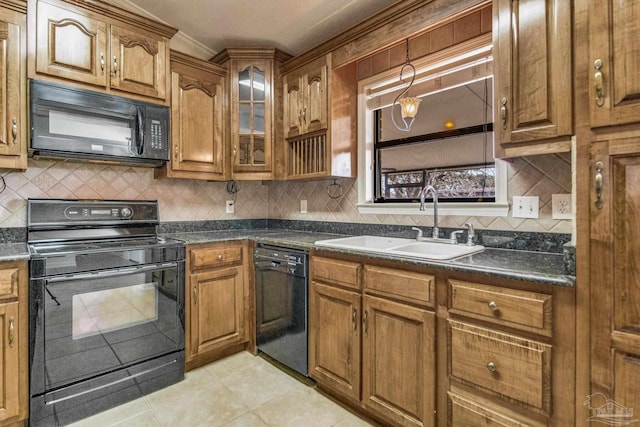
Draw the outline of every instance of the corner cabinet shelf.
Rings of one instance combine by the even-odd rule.
[[[357,83],[355,63],[346,65],[337,69],[331,68],[331,55],[328,54],[299,66],[292,66],[286,63],[287,71],[283,78],[284,142],[284,178],[289,180],[300,179],[314,179],[326,177],[356,177],[356,125],[357,101],[354,95],[357,91]]]
[[[278,97],[281,92],[279,67],[281,63],[291,58],[291,56],[274,48],[228,48],[213,57],[210,61],[227,67],[229,84],[229,115],[228,126],[230,138],[229,146],[230,150],[231,178],[249,180],[267,180],[274,179],[276,172],[275,142],[281,138],[280,114],[275,114]]]

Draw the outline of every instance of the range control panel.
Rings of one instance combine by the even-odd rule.
[[[65,211],[65,217],[72,219],[80,219],[84,218],[89,219],[123,218],[130,218],[133,214],[133,209],[128,206],[103,208],[89,207],[78,206],[76,207],[68,207]]]

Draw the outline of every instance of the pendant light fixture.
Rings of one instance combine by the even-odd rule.
[[[400,70],[400,82],[405,83],[403,76],[405,68],[409,68],[411,72],[411,79],[406,88],[397,95],[392,105],[391,114],[392,121],[394,125],[398,130],[408,132],[410,129],[418,110],[421,99],[416,97],[406,96],[409,90],[413,84],[415,79],[416,73],[415,67],[411,64],[409,56],[409,41],[407,38],[406,43],[406,61]],[[396,106],[399,105],[401,110],[400,112],[404,126],[400,126],[397,122],[395,116]]]

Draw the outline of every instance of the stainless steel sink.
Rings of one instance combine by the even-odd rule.
[[[451,244],[446,241],[440,242],[424,242],[413,239],[385,237],[364,235],[365,236],[358,236],[316,241],[315,245],[322,247],[357,250],[367,252],[382,253],[401,256],[440,260],[444,260],[451,259],[479,252],[484,250],[484,246],[478,245],[470,246],[459,244]]]

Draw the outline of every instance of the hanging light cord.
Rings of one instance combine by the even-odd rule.
[[[404,71],[406,67],[410,68],[412,72],[411,80],[405,89],[398,94],[394,100],[392,107],[391,115],[392,121],[396,128],[402,131],[410,131],[410,126],[406,125],[406,122],[404,127],[400,127],[395,120],[395,116],[394,112],[400,98],[407,94],[410,88],[413,84],[416,76],[416,71],[415,67],[411,64],[409,54],[409,41],[407,38],[406,43],[406,62],[402,67],[400,71],[400,80],[403,84],[405,81],[403,75]]]

